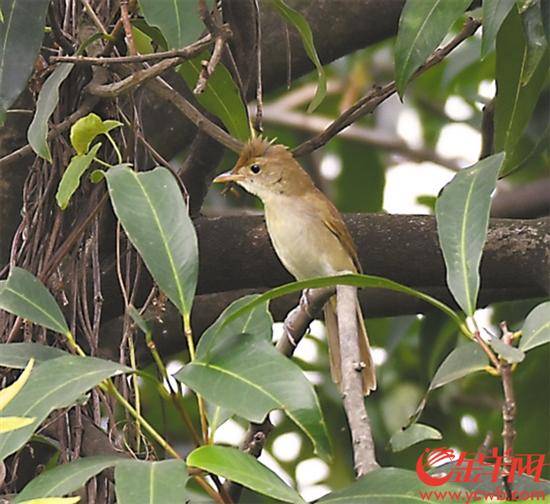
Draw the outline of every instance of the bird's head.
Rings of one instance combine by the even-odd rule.
[[[234,182],[241,186],[247,191],[257,196],[265,202],[274,196],[281,195],[298,195],[314,186],[309,176],[296,161],[289,150],[285,146],[271,142],[261,138],[256,138],[249,141],[242,150],[236,164],[232,170],[218,176],[214,179],[214,183],[225,183]]]

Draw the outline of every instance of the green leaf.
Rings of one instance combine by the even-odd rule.
[[[304,48],[309,58],[316,67],[318,79],[316,93],[307,110],[311,114],[320,104],[326,96],[327,86],[326,74],[320,60],[315,47],[312,32],[308,22],[302,14],[289,6],[282,0],[272,0],[272,3],[275,8],[284,19],[295,27],[301,37]]]
[[[267,301],[240,315],[239,317],[225,325],[225,320],[230,317],[248,303],[258,297],[258,295],[249,295],[236,300],[227,307],[218,318],[202,335],[199,341],[196,352],[196,357],[200,359],[207,358],[211,350],[233,335],[246,333],[251,335],[255,338],[271,343],[273,320],[269,312]]]
[[[1,7],[4,17],[4,22],[0,24],[0,127],[3,123],[6,111],[13,103],[25,87],[28,79],[33,70],[34,63],[40,49],[44,33],[45,16],[49,0],[3,0]]]
[[[540,0],[535,0],[529,4],[521,16],[526,42],[526,47],[527,51],[524,70],[522,74],[521,86],[525,86],[530,80],[537,68],[539,63],[544,56],[547,47],[547,43],[543,24]]]
[[[88,480],[105,469],[108,468],[125,459],[120,457],[104,455],[106,456],[93,456],[84,458],[65,464],[57,466],[42,473],[29,482],[17,496],[14,502],[18,504],[27,499],[33,499],[41,497],[60,496],[72,493],[83,487]]]
[[[258,461],[252,456],[230,447],[210,445],[200,447],[196,449],[187,456],[187,465],[196,467],[238,483],[259,493],[281,501],[302,504],[306,503],[296,491],[285,483],[273,472]]]
[[[175,378],[184,383],[209,401],[253,422],[262,422],[270,411],[281,408],[293,422],[304,431],[313,443],[315,452],[326,459],[330,459],[330,444],[326,427],[318,399],[312,386],[298,366],[275,349],[272,344],[247,334],[236,333],[224,339],[222,343],[210,351],[207,357],[195,360],[176,373]]]
[[[27,343],[10,343],[0,344],[0,366],[16,369],[24,369],[30,359],[34,359],[37,365],[48,360],[70,354],[59,349],[37,343],[29,342]]]
[[[18,267],[13,267],[6,281],[0,282],[0,309],[62,334],[67,334],[69,330],[62,312],[54,298],[42,283],[33,275],[25,270]]]
[[[404,430],[400,430],[393,435],[390,440],[392,451],[397,452],[401,451],[413,445],[426,440],[438,440],[442,439],[442,434],[436,429],[430,426],[418,423],[415,423]]]
[[[516,9],[512,9],[503,24],[497,37],[496,50],[496,70],[497,92],[495,100],[495,114],[494,118],[495,136],[495,151],[506,151],[508,161],[518,142],[534,110],[547,75],[549,57],[547,50],[526,85],[522,85],[527,76],[528,48],[523,32],[521,18]]]
[[[196,234],[177,181],[167,168],[159,167],[151,171],[138,173],[125,166],[118,165],[108,170],[105,174],[114,210],[128,237],[140,254],[152,276],[162,290],[184,316],[189,316],[196,287],[198,271],[198,248]]]
[[[11,416],[11,417],[0,416],[0,434],[16,430],[24,427],[29,425],[34,422],[35,418],[21,417],[15,417]]]
[[[118,504],[184,504],[189,502],[186,487],[189,478],[186,464],[180,460],[168,460],[153,462],[131,460],[118,463],[115,468],[115,490]]]
[[[518,363],[522,361],[525,357],[524,352],[517,348],[512,346],[505,343],[500,339],[495,337],[490,337],[489,344],[494,351],[499,355],[499,357],[505,360],[509,363]]]
[[[319,500],[319,504],[331,503],[346,504],[398,504],[419,503],[427,501],[418,494],[422,491],[430,492],[428,488],[419,479],[416,472],[395,468],[383,468],[372,471],[346,488],[332,493]],[[461,490],[455,486],[449,485],[437,486],[437,491]]]
[[[108,133],[108,132],[117,127],[122,126],[121,122],[114,120],[102,120],[97,114],[91,113],[79,119],[71,128],[70,137],[71,144],[79,156],[88,152],[91,142],[99,135]]]
[[[479,275],[479,267],[488,228],[491,194],[495,189],[497,177],[504,159],[503,152],[484,159],[469,168],[459,171],[449,184],[445,186],[436,203],[436,216],[439,240],[447,269],[447,284],[457,302],[467,315],[471,316],[475,311],[480,280]]]
[[[465,335],[470,336],[470,331],[466,328],[462,319],[448,306],[436,299],[422,292],[382,277],[358,274],[345,274],[293,282],[277,287],[266,292],[253,299],[230,315],[223,321],[223,325],[228,324],[253,308],[260,305],[265,302],[285,295],[311,288],[320,288],[329,287],[337,285],[350,285],[362,288],[381,288],[410,295],[430,304],[445,313],[457,326]]]
[[[481,47],[481,58],[484,59],[494,48],[497,35],[501,26],[511,9],[515,4],[515,0],[483,0],[482,9],[483,7],[483,29]]]
[[[467,375],[477,371],[482,370],[488,365],[488,358],[479,344],[475,342],[469,342],[454,349],[445,359],[439,367],[430,383],[429,390],[433,390]]]
[[[39,94],[36,108],[36,112],[27,132],[27,137],[30,145],[37,154],[51,163],[52,161],[51,153],[47,143],[48,122],[58,103],[59,97],[59,88],[74,67],[74,63],[61,63],[46,80]]]
[[[7,405],[12,401],[21,390],[27,381],[34,365],[34,360],[30,360],[26,366],[24,370],[14,383],[0,390],[0,411],[4,410]]]
[[[144,17],[149,25],[159,28],[168,44],[168,49],[180,49],[197,39],[205,28],[199,15],[198,6],[197,2],[186,0],[172,0],[169,2],[164,2],[157,0],[138,0]]]
[[[453,25],[470,4],[471,0],[407,0],[400,17],[398,32],[395,48],[395,60],[396,86],[401,97],[409,80],[417,69],[424,63],[427,58],[438,46]]]
[[[522,334],[519,345],[519,348],[524,352],[541,345],[550,342],[550,301],[537,305],[530,313],[529,313],[524,323],[522,330]]]
[[[119,363],[90,357],[80,357],[68,355],[44,362],[33,371],[26,385],[22,390],[10,403],[3,412],[6,416],[16,416],[34,417],[35,421],[28,426],[21,429],[0,435],[0,460],[2,460],[22,447],[38,427],[53,410],[70,406],[84,393],[107,378],[119,373],[132,371]]]
[[[59,206],[62,210],[66,209],[72,196],[79,186],[81,177],[89,167],[93,161],[101,145],[100,141],[98,143],[94,145],[88,153],[80,155],[73,156],[61,179],[56,195],[56,200]]]
[[[250,136],[250,128],[247,109],[244,103],[239,90],[227,68],[220,62],[208,80],[204,92],[196,97],[197,101],[210,112],[218,117],[233,136],[245,142]],[[186,61],[181,64],[178,70],[190,89],[194,88],[202,68],[201,61],[210,58],[207,51],[197,57]]]

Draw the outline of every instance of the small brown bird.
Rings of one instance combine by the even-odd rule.
[[[298,280],[361,271],[354,243],[339,212],[323,193],[316,187],[311,179],[285,146],[271,143],[261,138],[255,138],[245,145],[233,170],[215,177],[214,182],[223,183],[234,182],[261,199],[264,205],[267,229],[277,255],[289,272]],[[327,330],[332,378],[339,385],[341,381],[341,366],[335,296],[324,307],[325,321]],[[364,395],[376,389],[376,377],[366,330],[358,300],[356,307],[360,353],[359,360],[365,364],[362,373]]]

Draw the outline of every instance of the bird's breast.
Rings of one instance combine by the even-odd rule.
[[[347,253],[337,237],[331,232],[318,215],[304,207],[304,202],[296,198],[281,196],[274,201],[265,202],[265,215],[268,232],[276,253],[283,264],[290,273],[299,280],[313,277],[334,275],[346,271],[355,271],[352,260]]]

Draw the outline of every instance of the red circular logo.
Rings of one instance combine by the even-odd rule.
[[[450,472],[444,474],[432,475],[427,472],[429,468],[434,466],[440,462],[451,462],[455,457],[453,450],[449,448],[443,447],[432,449],[426,448],[417,460],[416,467],[416,471],[419,479],[424,483],[430,486],[439,486],[444,484],[449,480],[451,476]]]

